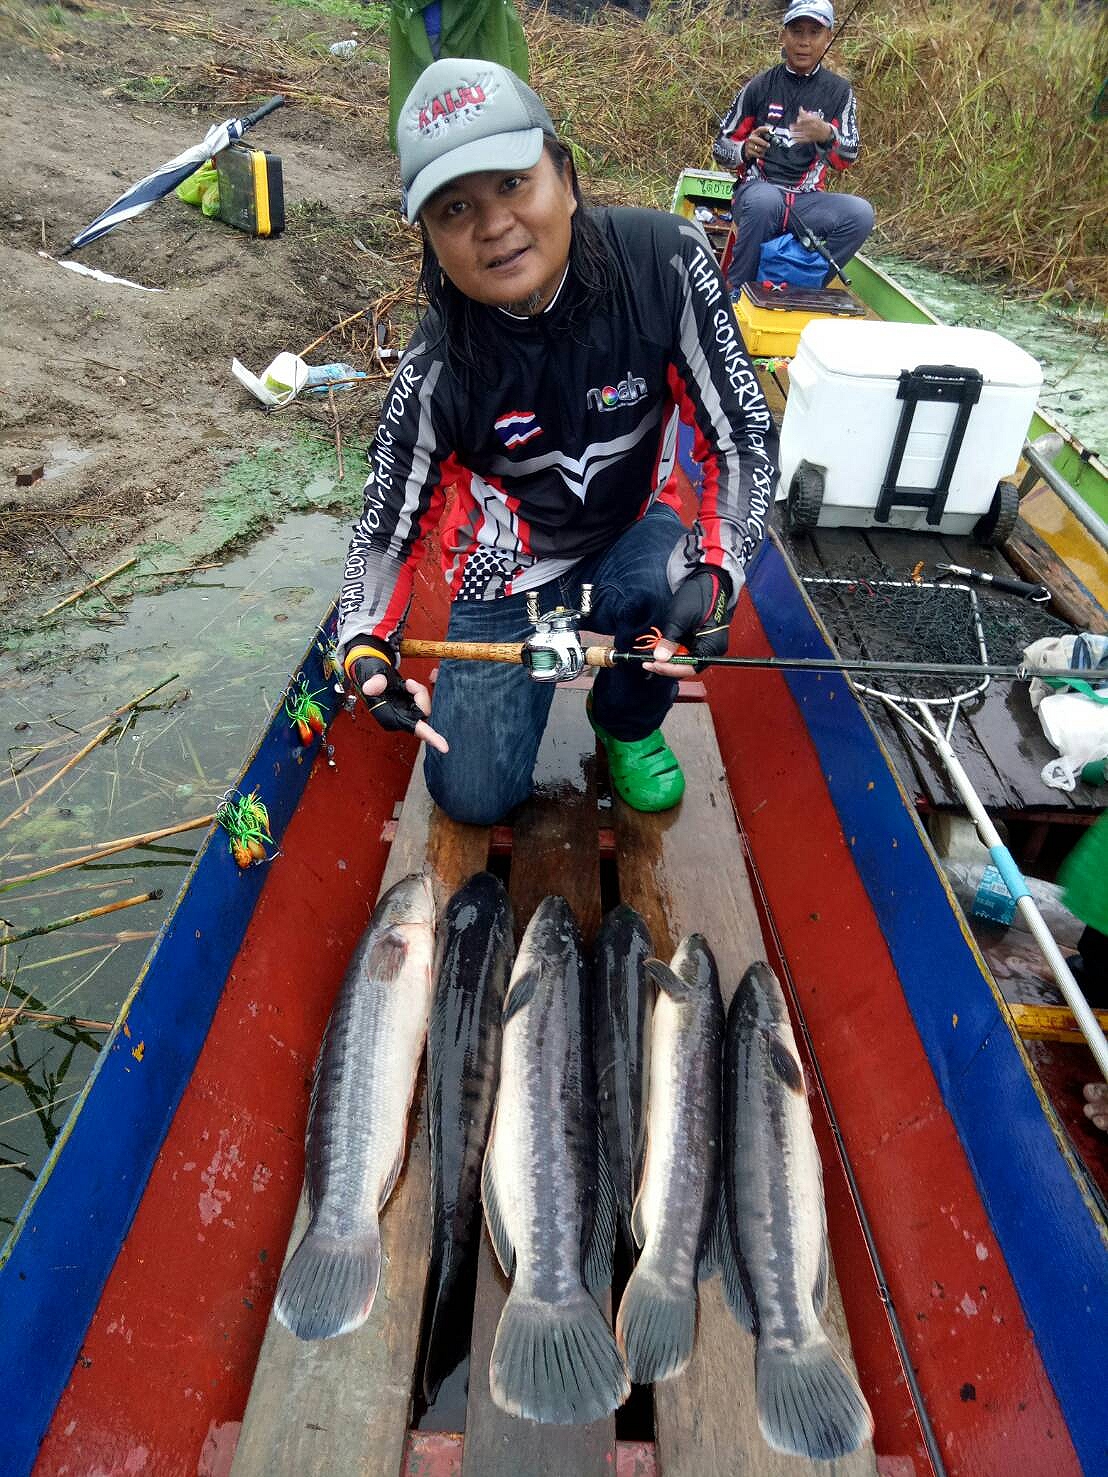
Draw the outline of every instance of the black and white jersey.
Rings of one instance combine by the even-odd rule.
[[[745,565],[763,537],[776,479],[777,433],[747,356],[716,260],[699,226],[673,215],[641,208],[593,211],[615,262],[617,283],[607,306],[581,322],[572,271],[546,312],[521,319],[494,308],[479,308],[483,361],[477,369],[454,369],[445,356],[442,323],[433,311],[424,318],[389,387],[372,447],[363,511],[350,543],[340,603],[339,641],[345,649],[357,635],[396,638],[402,629],[424,543],[450,506],[441,530],[443,569],[452,599],[489,600],[539,586],[587,556],[607,548],[659,498],[676,505],[675,468],[679,421],[693,428],[694,454],[703,470],[698,519],[675,551],[668,574],[673,585],[699,562],[727,569],[737,598]]]
[[[822,67],[802,76],[781,63],[751,79],[738,93],[725,116],[713,148],[716,158],[727,167],[736,169],[741,181],[760,179],[788,190],[803,192],[825,188],[828,167],[842,172],[857,159],[860,147],[855,98],[849,82]],[[816,114],[833,127],[833,138],[825,144],[793,142],[790,130],[801,108]],[[769,126],[774,137],[764,158],[743,163],[734,153],[755,128]]]

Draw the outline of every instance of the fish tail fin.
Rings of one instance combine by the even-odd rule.
[[[616,1327],[617,1341],[625,1356],[632,1380],[637,1383],[650,1383],[679,1373],[688,1363],[694,1344],[697,1313],[697,1293],[695,1284],[676,1288],[652,1271],[647,1263],[640,1262],[627,1283],[619,1307]]]
[[[765,1440],[775,1450],[817,1460],[841,1458],[862,1446],[873,1433],[873,1419],[856,1379],[822,1332],[798,1350],[767,1349],[759,1345],[756,1358],[756,1386],[759,1421]]]
[[[494,1402],[508,1413],[541,1422],[560,1424],[586,1424],[609,1414],[625,1400],[630,1390],[629,1378],[609,1324],[595,1301],[583,1288],[566,1303],[553,1304],[526,1297],[513,1287],[500,1317],[490,1363],[490,1388]]]
[[[312,1223],[281,1274],[273,1309],[278,1320],[295,1335],[303,1340],[328,1339],[355,1329],[366,1321],[373,1304],[381,1271],[381,1248],[379,1226],[375,1220],[357,1236],[339,1237],[318,1231]]]

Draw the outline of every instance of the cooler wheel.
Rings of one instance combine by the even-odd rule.
[[[825,483],[824,469],[802,460],[798,465],[791,480],[787,497],[786,508],[787,525],[790,533],[798,533],[816,527],[822,507]]]
[[[1019,515],[1019,491],[1014,483],[1002,481],[997,484],[989,510],[978,521],[974,528],[973,538],[980,544],[991,547],[999,547],[1013,534]]]

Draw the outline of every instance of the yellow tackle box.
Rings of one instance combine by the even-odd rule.
[[[215,160],[219,184],[219,219],[256,237],[279,236],[285,225],[282,164],[279,157],[266,151],[238,142],[219,153]]]
[[[753,358],[790,358],[795,354],[801,331],[807,323],[820,319],[864,316],[864,309],[846,292],[840,289],[808,289],[789,286],[782,290],[750,282],[744,284],[734,309],[748,353]]]

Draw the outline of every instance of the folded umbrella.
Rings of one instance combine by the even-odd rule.
[[[172,190],[206,161],[219,153],[242,136],[252,126],[284,103],[284,96],[276,95],[247,116],[227,120],[210,128],[203,140],[178,155],[126,190],[86,228],[75,236],[68,246],[59,254],[63,257],[101,237],[123,222],[139,214]]]

